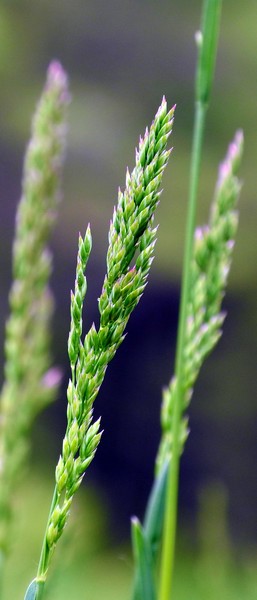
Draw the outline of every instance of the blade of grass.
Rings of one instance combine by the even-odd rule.
[[[164,510],[167,484],[167,480],[169,468],[169,462],[166,461],[155,480],[153,486],[149,499],[146,510],[144,522],[144,528],[145,534],[151,546],[153,556],[157,553],[162,531]]]
[[[138,566],[137,573],[137,582],[134,598],[137,600],[156,600],[156,593],[154,585],[153,570],[153,563],[151,549],[142,526],[137,518],[133,517],[131,522],[132,524],[132,540],[133,552]]]
[[[157,477],[155,478],[149,498],[146,510],[143,527],[144,540],[148,547],[148,552],[150,552],[152,562],[150,566],[151,571],[154,564],[159,547],[162,532],[163,522],[163,518],[165,501],[169,463],[165,461]],[[139,551],[134,551],[135,572],[132,596],[133,600],[138,600],[145,597],[142,594],[141,575],[142,567],[141,563],[142,559],[141,555]],[[134,521],[132,521],[132,528],[134,525]],[[139,549],[136,545],[135,549]],[[150,578],[152,575],[148,574]]]
[[[40,600],[40,599],[42,596],[42,591],[44,584],[44,582],[42,582],[42,583],[35,580],[33,580],[29,586],[26,593],[24,600]]]
[[[190,288],[190,266],[192,253],[195,225],[196,206],[205,120],[214,72],[221,8],[221,0],[205,0],[203,8],[202,27],[202,33],[197,36],[199,50],[196,77],[196,100],[189,189],[188,211],[182,283],[181,299],[175,367],[175,375],[177,379],[177,392],[175,398],[172,428],[173,449],[168,478],[166,505],[164,519],[164,529],[160,573],[159,600],[170,600],[173,577],[176,532],[178,487],[180,456],[180,427],[182,411],[183,363],[183,352],[186,329],[186,317],[188,297]]]

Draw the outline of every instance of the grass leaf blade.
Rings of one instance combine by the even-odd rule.
[[[156,594],[154,584],[153,572],[152,571],[153,565],[151,548],[150,547],[141,524],[137,517],[133,517],[131,522],[132,524],[132,543],[135,560],[137,567],[136,582],[133,594],[133,600],[156,600]]]

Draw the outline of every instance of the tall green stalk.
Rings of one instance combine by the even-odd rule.
[[[191,263],[194,237],[196,208],[204,128],[214,71],[217,46],[221,6],[221,0],[205,0],[203,8],[202,32],[197,35],[198,51],[199,49],[196,77],[196,98],[194,128],[189,187],[188,212],[183,270],[181,300],[178,331],[177,349],[175,363],[175,376],[177,384],[173,408],[172,431],[172,457],[169,468],[164,522],[164,527],[160,575],[159,600],[170,600],[173,578],[177,515],[178,487],[181,447],[181,421],[183,409],[183,359],[185,343],[187,310],[191,280]]]

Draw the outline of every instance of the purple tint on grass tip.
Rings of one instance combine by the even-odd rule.
[[[234,140],[229,146],[228,152],[228,156],[232,161],[235,158],[238,152],[238,146]]]
[[[203,239],[203,231],[201,227],[197,227],[195,231],[195,240],[200,241]]]
[[[227,249],[230,251],[232,251],[234,247],[235,243],[235,241],[233,240],[228,240],[227,244],[225,245],[227,245]]]
[[[47,73],[49,81],[59,85],[66,86],[67,84],[67,76],[60,62],[56,60],[53,60],[49,65]]]
[[[204,335],[208,332],[209,327],[207,323],[203,323],[200,327],[201,334]]]
[[[60,91],[60,101],[65,104],[70,103],[70,95],[68,91],[68,79],[67,75],[62,66],[60,62],[54,59],[49,65],[47,73],[47,84],[48,88],[57,87]]]
[[[199,242],[203,240],[205,236],[209,233],[210,229],[208,225],[204,225],[204,226],[196,228],[194,236],[195,236],[195,240],[196,242],[199,241]]]
[[[49,389],[55,387],[57,387],[60,383],[62,379],[62,373],[60,369],[56,367],[53,367],[47,371],[43,377],[42,382],[44,387]]]
[[[231,171],[231,166],[229,162],[225,161],[220,165],[219,169],[218,180],[218,187],[220,187],[228,176],[230,175]]]
[[[228,153],[228,157],[233,161],[238,156],[240,149],[241,144],[242,146],[243,140],[243,132],[240,130],[238,130],[235,135],[234,139],[230,145],[229,146]]]
[[[164,109],[166,112],[167,104],[165,96],[163,96],[162,99],[161,103],[156,114],[156,118],[157,117],[163,112]]]

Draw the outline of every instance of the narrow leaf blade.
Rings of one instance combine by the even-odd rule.
[[[35,578],[30,584],[27,590],[25,595],[24,600],[39,600],[43,597],[42,596],[44,586],[44,582],[37,581]]]
[[[169,465],[169,461],[165,461],[158,475],[155,480],[148,502],[144,522],[144,532],[151,550],[153,557],[156,555],[158,548],[162,532],[166,492],[168,472]]]
[[[133,600],[156,600],[156,596],[152,568],[153,567],[151,550],[149,546],[142,527],[139,521],[136,517],[132,517],[132,540],[133,550],[136,566],[136,578],[133,593]]]

